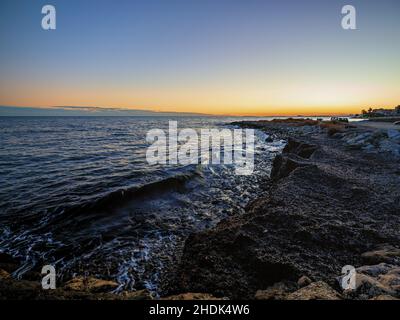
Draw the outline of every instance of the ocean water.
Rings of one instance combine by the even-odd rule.
[[[157,294],[164,271],[177,262],[186,237],[191,233],[212,227],[221,219],[244,212],[245,206],[262,192],[265,178],[270,173],[272,160],[284,145],[283,141],[266,142],[266,134],[256,131],[255,150],[255,170],[251,176],[236,176],[233,165],[149,165],[146,160],[146,150],[150,144],[146,142],[146,134],[150,129],[159,128],[167,131],[169,119],[178,121],[178,129],[191,128],[198,130],[205,128],[234,128],[229,122],[243,120],[238,118],[204,117],[28,117],[0,117],[0,251],[20,258],[23,264],[12,276],[21,278],[30,270],[39,269],[46,264],[55,264],[58,278],[65,280],[74,275],[89,275],[116,280],[120,285],[117,291],[146,288]]]

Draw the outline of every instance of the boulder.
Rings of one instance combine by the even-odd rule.
[[[371,136],[372,138],[372,133],[368,132],[360,134],[359,134],[347,140],[346,142],[349,148],[356,148],[360,147],[360,148],[365,144],[370,141]]]
[[[284,155],[285,154],[290,154],[288,153],[294,154],[302,158],[309,159],[312,155],[318,148],[316,145],[309,144],[292,138],[289,138],[287,143],[283,150]]]
[[[11,278],[11,275],[6,271],[2,269],[0,269],[0,280],[3,280]]]
[[[292,290],[283,282],[279,282],[263,290],[257,290],[255,296],[253,297],[257,300],[285,300],[287,296]]]
[[[0,268],[10,273],[11,273],[16,270],[19,266],[20,263],[19,260],[14,258],[10,255],[3,252],[0,252]]]
[[[388,128],[387,133],[389,139],[394,141],[396,142],[400,142],[400,131],[395,129],[389,129]]]
[[[368,299],[380,295],[392,295],[396,293],[388,287],[379,282],[376,278],[370,276],[365,274],[361,274],[357,273],[356,278],[356,286],[355,290],[348,289],[343,293],[348,297],[362,299]]]
[[[383,246],[383,247],[373,251],[366,252],[361,255],[362,259],[365,264],[372,265],[378,264],[382,262],[391,263],[399,263],[400,265],[400,249],[392,246]]]
[[[117,282],[99,279],[92,277],[77,277],[72,279],[65,284],[63,288],[66,290],[80,291],[99,292],[106,292],[115,289],[119,286]]]
[[[381,264],[363,266],[356,269],[356,288],[353,290],[347,290],[343,293],[350,298],[367,299],[383,295],[395,297],[400,295],[400,266],[391,265],[386,263],[379,263]]]
[[[287,296],[287,300],[339,300],[343,298],[338,292],[333,289],[326,283],[322,281],[318,281],[310,284],[309,285],[298,290],[292,293]]]
[[[400,267],[396,266],[390,270],[385,274],[381,275],[378,277],[378,281],[384,286],[394,291],[398,294],[400,294]]]
[[[387,140],[382,140],[379,146],[379,147],[381,151],[390,153],[395,156],[400,156],[400,144],[397,143],[392,141],[393,140],[385,139]]]
[[[309,163],[297,158],[297,157],[293,155],[289,156],[283,155],[278,155],[274,158],[271,173],[271,179],[275,181],[279,180],[288,176],[291,172],[300,167],[310,166],[313,165]]]
[[[312,283],[312,281],[309,277],[305,276],[301,276],[303,277],[300,277],[297,283],[300,288],[304,287]]]

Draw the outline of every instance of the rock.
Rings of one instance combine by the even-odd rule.
[[[344,134],[340,132],[337,132],[331,135],[331,136],[336,139],[342,139],[344,136]]]
[[[204,293],[183,293],[181,294],[173,295],[161,298],[161,300],[224,300],[226,299],[220,298],[218,298],[210,294]]]
[[[292,293],[287,296],[287,300],[339,300],[343,297],[336,291],[330,287],[326,282],[319,281],[309,284],[309,285],[298,290]]]
[[[153,298],[153,297],[149,291],[145,289],[141,290],[135,291],[123,291],[120,296],[124,300],[152,300]]]
[[[367,299],[375,296],[382,295],[396,295],[395,291],[379,282],[377,279],[367,275],[357,273],[356,278],[356,290],[346,290],[345,294],[349,296],[354,297],[358,296],[360,298]]]
[[[273,163],[271,173],[271,179],[276,181],[281,179],[287,177],[291,172],[300,167],[311,166],[312,164],[305,162],[300,159],[298,159],[293,155],[289,156],[281,155],[277,155],[274,160]]]
[[[66,283],[63,288],[66,290],[82,291],[97,292],[103,292],[110,291],[118,287],[118,283],[111,281],[99,279],[91,277],[76,277]]]
[[[301,276],[303,277],[300,277],[297,283],[300,288],[304,287],[312,283],[312,281],[309,277],[305,276]]]
[[[19,260],[14,258],[10,255],[3,252],[0,252],[0,268],[10,273],[11,273],[16,270],[19,266]]]
[[[290,290],[286,284],[282,282],[279,282],[271,286],[264,290],[257,290],[255,296],[253,297],[257,300],[285,300],[287,296],[292,290]]]
[[[379,263],[381,264],[373,265],[368,265],[357,268],[356,271],[358,273],[365,274],[372,277],[377,277],[382,274],[385,274],[390,271],[393,267],[394,266],[384,263]]]
[[[316,145],[309,144],[289,137],[288,142],[283,150],[283,154],[287,154],[291,153],[303,158],[309,159],[312,155],[318,148]]]
[[[388,139],[380,142],[379,148],[381,151],[390,153],[395,156],[400,156],[400,144],[394,142]]]
[[[20,280],[16,281],[11,278],[1,279],[0,284],[0,300],[4,299],[7,300],[31,300],[38,299],[42,290],[39,282],[30,281],[24,280]]]
[[[387,133],[389,139],[394,141],[396,142],[400,142],[400,131],[395,129],[389,129],[388,128]]]
[[[0,280],[3,280],[11,278],[11,275],[6,271],[2,269],[0,269]]]
[[[378,264],[382,262],[391,263],[399,263],[400,265],[400,249],[392,246],[385,246],[377,250],[366,252],[361,255],[362,259],[365,264]]]
[[[365,252],[378,243],[400,243],[398,204],[400,197],[400,179],[398,161],[390,157],[383,157],[379,154],[366,157],[364,153],[348,151],[343,147],[348,135],[340,141],[321,136],[306,136],[302,141],[319,146],[309,159],[298,156],[299,141],[288,142],[285,153],[275,160],[272,176],[285,178],[268,181],[268,189],[262,195],[247,206],[245,214],[237,214],[221,221],[213,228],[193,233],[186,240],[180,261],[173,276],[170,292],[208,292],[216,296],[225,296],[235,299],[254,299],[256,291],[259,298],[269,299],[279,293],[270,294],[270,287],[279,282],[295,282],[303,275],[312,275],[315,280],[329,281],[338,275],[342,267],[350,263],[356,266],[362,266],[361,253]],[[296,163],[289,165],[284,164],[284,158]],[[303,162],[304,166],[296,165]]]
[[[301,129],[300,129],[302,133],[307,134],[312,133],[317,131],[317,126],[316,126],[304,125],[306,126],[302,126]]]
[[[400,267],[384,263],[379,263],[381,264],[363,266],[356,269],[356,288],[353,290],[346,290],[345,293],[349,298],[368,299],[382,295],[386,295],[395,297],[400,295]]]
[[[394,297],[389,295],[381,295],[374,297],[369,300],[400,300],[400,299]]]
[[[369,144],[367,144],[362,147],[362,151],[363,150],[367,152],[370,152],[375,151],[375,146],[371,144],[367,143]]]
[[[370,145],[373,141],[374,139],[371,132],[367,132],[365,133],[359,134],[350,138],[346,140],[347,148],[351,149],[355,149],[370,148],[366,146]]]
[[[396,266],[390,270],[385,274],[378,276],[378,280],[384,287],[389,288],[394,291],[398,294],[400,294],[400,267]]]

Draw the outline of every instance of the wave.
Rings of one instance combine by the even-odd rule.
[[[146,198],[152,198],[156,196],[159,196],[167,192],[171,192],[175,191],[184,192],[188,182],[197,178],[202,178],[202,174],[198,165],[197,167],[186,172],[173,175],[173,176],[141,185],[125,189],[120,189],[109,193],[95,200],[85,203],[76,205],[62,210],[62,216],[67,217],[75,216],[83,213],[86,215],[93,213],[99,214],[112,211],[122,207],[129,203]]]

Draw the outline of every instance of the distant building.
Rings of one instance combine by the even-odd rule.
[[[396,117],[400,116],[400,105],[399,105],[393,109],[378,108],[376,109],[369,108],[368,110],[362,110],[362,117],[366,118],[373,117]]]
[[[399,106],[395,108],[397,109],[387,109],[381,108],[377,109],[373,109],[372,112],[374,114],[377,116],[386,116],[384,117],[392,116],[396,115],[399,111],[400,110]]]

